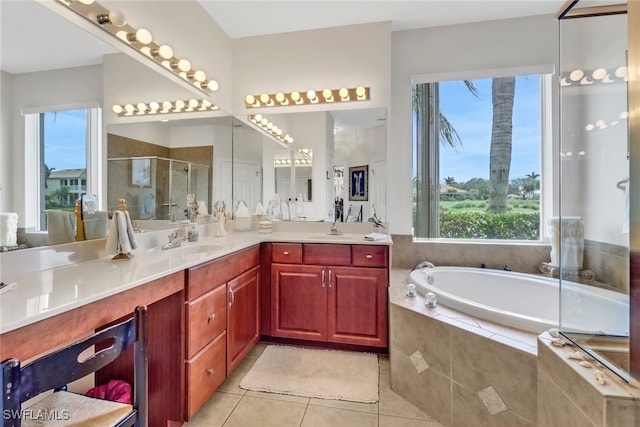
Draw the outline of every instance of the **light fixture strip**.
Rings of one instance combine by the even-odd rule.
[[[134,104],[130,103],[124,104],[114,104],[111,110],[120,117],[125,117],[174,113],[189,113],[211,111],[216,111],[220,108],[206,99],[191,99],[187,100],[165,101],[161,103],[153,101],[146,103],[140,103]]]
[[[175,56],[171,47],[156,42],[149,31],[143,28],[137,29],[128,24],[122,13],[116,10],[109,10],[93,0],[56,0],[61,4],[135,50],[161,65],[193,86],[207,94],[218,89],[218,83],[213,79],[209,79],[204,71],[193,68],[188,60]]]
[[[265,93],[258,95],[247,95],[245,98],[245,106],[248,108],[273,107],[304,105],[322,104],[369,100],[369,88],[360,86],[355,88],[348,88],[316,90],[310,90],[299,92],[281,93],[269,94]]]
[[[264,116],[260,114],[253,115],[249,115],[248,118],[249,122],[253,124],[269,136],[275,139],[286,147],[293,142],[293,138]]]

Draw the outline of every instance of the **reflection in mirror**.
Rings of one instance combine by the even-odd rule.
[[[108,174],[109,186],[108,205],[111,209],[119,198],[126,198],[131,219],[175,220],[190,219],[187,207],[187,194],[194,194],[199,206],[201,219],[212,212],[212,201],[222,200],[231,207],[230,181],[232,174],[224,175],[226,170],[230,171],[232,154],[231,139],[231,116],[218,117],[120,124],[108,124]]]
[[[261,133],[263,178],[262,187],[263,196],[268,205],[278,205],[274,215],[280,212],[280,202],[285,203],[290,197],[295,204],[295,198],[301,194],[307,198],[304,204],[305,219],[315,221],[334,220],[336,216],[336,206],[341,204],[344,211],[363,212],[360,218],[365,221],[375,212],[379,218],[386,218],[385,206],[386,202],[386,114],[384,109],[364,109],[297,113],[269,114],[270,120],[294,138],[286,151],[281,144]],[[348,186],[336,187],[333,182],[334,166],[346,171],[349,167],[367,166],[369,172],[366,181],[367,197],[349,197]],[[311,156],[313,166],[288,167],[275,162],[285,160],[294,161],[297,157],[301,162],[307,149]],[[234,127],[234,151],[236,146]],[[291,186],[297,181],[296,187]],[[359,219],[356,214],[353,219]]]
[[[563,334],[586,352],[624,379],[629,380],[629,285],[629,172],[628,105],[626,76],[627,54],[627,14],[604,16],[599,15],[560,20],[561,104],[562,131],[560,144],[561,178],[560,196],[562,216],[558,232],[561,288],[560,297],[560,329]]]

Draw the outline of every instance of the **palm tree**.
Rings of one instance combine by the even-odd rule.
[[[512,127],[513,107],[515,92],[515,77],[506,77],[502,78],[493,78],[492,83],[492,94],[493,114],[490,153],[490,188],[488,208],[489,213],[502,213],[507,211],[507,199],[512,147]]]

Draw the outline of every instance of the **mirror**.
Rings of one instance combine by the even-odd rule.
[[[84,109],[88,104],[103,106],[102,130],[105,159],[102,164],[103,177],[101,209],[112,209],[117,206],[118,193],[126,196],[133,189],[131,179],[133,165],[120,174],[123,183],[110,182],[114,176],[107,176],[106,156],[153,156],[186,161],[194,167],[190,177],[209,175],[210,188],[203,190],[200,185],[192,190],[206,200],[209,211],[212,201],[226,198],[230,206],[232,202],[231,189],[232,150],[231,145],[231,117],[223,112],[214,113],[215,117],[197,116],[198,120],[212,119],[210,123],[184,119],[160,122],[158,118],[140,118],[120,120],[110,111],[118,93],[125,91],[148,96],[167,94],[167,99],[189,99],[192,95],[184,88],[126,55],[35,1],[2,3],[2,93],[3,105],[11,105],[11,111],[3,108],[3,141],[10,134],[14,140],[24,139],[24,120],[21,114],[25,108],[38,112],[38,108],[43,107],[51,111],[79,106]],[[6,191],[3,199],[6,210],[19,212],[20,221],[19,241],[27,243],[29,247],[47,245],[47,234],[34,232],[38,213],[37,197],[33,196],[37,191],[17,169],[8,194],[24,194],[24,202],[6,199]],[[74,191],[96,193],[96,178],[89,175]],[[133,194],[127,206],[135,220],[141,208],[150,208]],[[3,155],[16,159],[29,153],[11,152],[19,149],[3,144]],[[144,210],[149,218],[169,218],[169,213]],[[110,146],[114,136],[128,142],[128,149],[123,151],[124,142],[114,149]],[[59,172],[66,166],[50,164],[46,166]],[[64,210],[73,210],[72,202],[78,197],[72,196]],[[172,213],[179,219],[184,209],[178,212],[177,205]],[[67,157],[84,158],[77,150]],[[41,35],[41,28],[48,28],[46,37]],[[174,175],[180,181],[181,166]],[[115,194],[107,196],[107,189]],[[148,191],[148,186],[138,190]]]
[[[365,221],[375,212],[379,218],[386,219],[386,113],[384,109],[346,110],[268,114],[268,119],[292,136],[294,140],[290,145],[286,146],[246,123],[234,127],[234,166],[249,163],[245,158],[261,156],[262,176],[261,201],[272,218],[289,220],[289,213],[283,215],[283,204],[290,200],[295,206],[296,198],[305,198],[302,208],[298,207],[296,211],[304,211],[303,215],[291,215],[291,219],[314,221],[333,221],[336,216],[336,206],[340,204],[345,213],[341,219],[345,221]],[[335,187],[336,174],[335,167],[348,173],[350,169],[362,170],[362,189],[367,188],[366,195],[350,194],[349,181],[345,179],[343,187]],[[261,147],[260,151],[247,152],[247,145],[237,138],[237,129],[243,129],[244,139],[247,133],[253,133],[258,140],[252,147]],[[236,185],[236,171],[234,171],[234,188]],[[287,207],[284,212],[294,212]]]

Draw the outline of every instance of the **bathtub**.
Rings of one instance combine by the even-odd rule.
[[[557,328],[559,323],[560,304],[558,279],[500,270],[464,267],[435,267],[415,270],[410,273],[409,282],[415,284],[419,293],[423,296],[428,292],[436,293],[438,303],[475,317],[538,334],[550,328]],[[574,332],[629,336],[629,303],[628,296],[621,293],[575,283],[562,281],[562,314],[563,322],[562,329]]]

